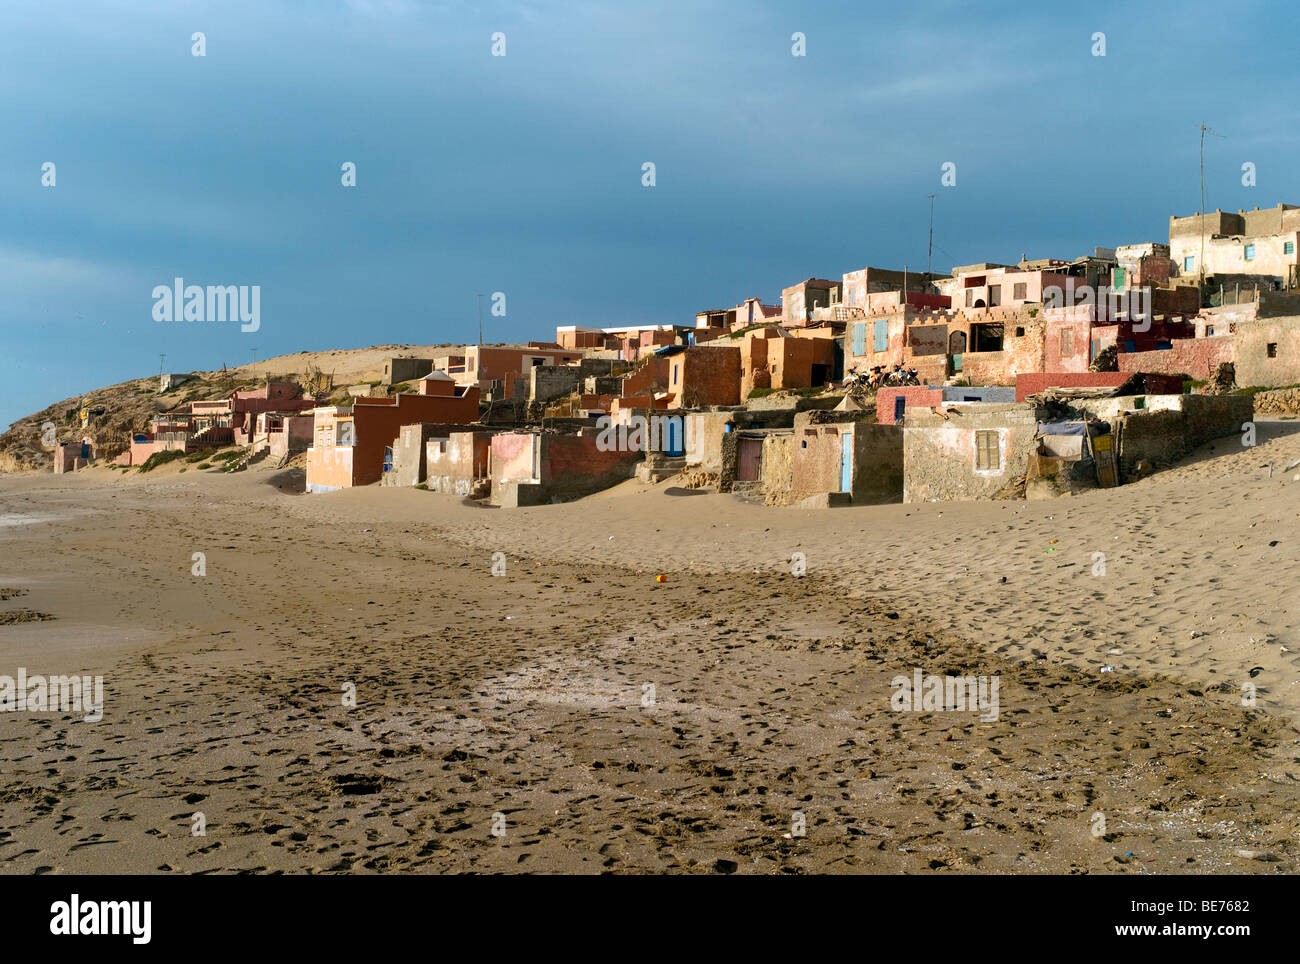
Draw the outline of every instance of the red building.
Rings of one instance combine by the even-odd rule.
[[[401,394],[387,398],[355,398],[351,408],[336,406],[316,408],[312,445],[307,450],[307,491],[322,492],[376,483],[382,480],[387,459],[391,464],[392,445],[402,426],[417,423],[434,423],[442,425],[468,425],[476,422],[479,416],[479,391],[476,387],[460,388],[448,378],[430,378],[421,381],[423,394]]]

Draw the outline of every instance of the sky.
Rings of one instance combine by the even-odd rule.
[[[477,341],[477,295],[483,293],[485,341],[551,340],[558,324],[692,323],[695,312],[757,297],[776,303],[784,286],[869,266],[926,270],[931,193],[934,197],[934,271],[981,261],[1078,257],[1098,246],[1168,240],[1168,217],[1198,210],[1200,124],[1223,135],[1205,137],[1206,208],[1232,210],[1300,202],[1300,65],[1293,53],[1299,12],[1293,3],[951,3],[611,2],[422,2],[418,0],[2,0],[0,25],[0,427],[63,398],[160,371],[206,370],[303,350]],[[259,286],[259,323],[155,320],[156,286]],[[504,294],[504,317],[490,312],[494,292]],[[1255,186],[1242,184],[1244,163],[1255,164]],[[355,164],[355,186],[344,186],[343,164]],[[941,184],[944,164],[954,165],[955,184]],[[504,56],[493,56],[494,35],[504,35]]]

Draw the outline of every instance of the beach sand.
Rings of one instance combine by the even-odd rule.
[[[813,511],[763,508],[732,497],[632,482],[578,503],[499,511],[416,490],[376,488],[306,497],[268,468],[228,474],[164,467],[153,473],[0,476],[0,672],[103,674],[106,701],[102,722],[67,713],[0,713],[0,868],[5,872],[933,872],[1294,873],[1300,849],[1296,600],[1300,510],[1300,426],[1260,420],[1260,446],[1244,451],[1233,437],[1204,448],[1181,466],[1119,489],[1048,501],[898,505]],[[895,712],[891,681],[921,673],[999,679],[997,720],[971,712]],[[1257,688],[1257,706],[1242,706],[1243,683]],[[806,576],[792,574],[794,553],[805,554]],[[194,553],[205,554],[206,575],[193,575]]]

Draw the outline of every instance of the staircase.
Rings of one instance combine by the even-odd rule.
[[[636,468],[636,477],[642,481],[656,484],[666,479],[671,478],[679,474],[685,469],[686,461],[685,456],[671,457],[655,455],[638,464]]]
[[[250,447],[240,458],[229,463],[226,472],[244,471],[248,466],[256,464],[266,458],[269,454],[269,448],[264,446],[256,449]]]

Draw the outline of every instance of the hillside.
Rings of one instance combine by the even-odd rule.
[[[195,379],[165,394],[158,394],[158,376],[152,375],[90,390],[83,395],[66,398],[14,422],[0,438],[0,472],[19,472],[49,468],[52,454],[41,443],[41,427],[47,422],[55,424],[58,441],[78,440],[84,435],[94,439],[99,458],[111,458],[125,449],[130,433],[144,430],[153,416],[190,401],[223,397],[236,389],[254,386],[270,376],[298,381],[314,370],[332,378],[335,392],[350,384],[379,379],[385,360],[392,357],[425,357],[461,346],[445,345],[385,345],[284,355],[237,367],[194,373]],[[84,407],[92,410],[87,427],[83,431],[77,413]]]

